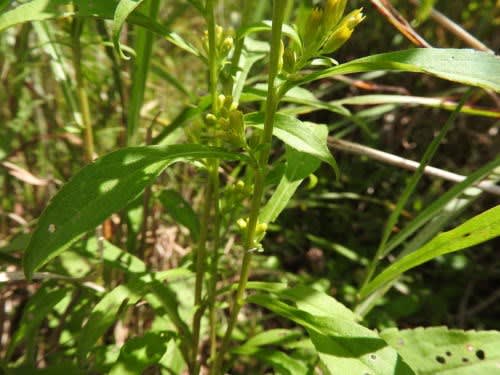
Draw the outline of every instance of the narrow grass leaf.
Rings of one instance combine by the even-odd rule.
[[[376,258],[372,264],[372,265],[377,263],[379,259],[378,258],[387,254],[386,246],[392,231],[398,220],[409,198],[414,191],[424,172],[425,167],[428,165],[437,151],[439,146],[455,121],[456,118],[461,108],[472,93],[472,89],[470,89],[462,98],[459,104],[455,109],[437,135],[426,149],[422,158],[419,166],[408,182],[403,192],[398,200],[394,209],[388,219],[384,228],[381,240],[376,254]]]
[[[455,185],[444,194],[434,201],[421,212],[397,234],[388,243],[385,249],[385,253],[388,253],[399,245],[424,225],[439,214],[442,213],[443,208],[451,201],[460,196],[466,189],[485,178],[488,175],[495,169],[500,166],[500,157],[487,164],[468,176],[465,180]]]
[[[153,35],[151,31],[141,28],[136,28],[135,35],[134,49],[136,54],[133,64],[132,83],[130,90],[130,99],[127,114],[127,145],[130,146],[137,144],[137,133],[140,126],[140,112],[143,105],[146,85],[151,61],[153,42]],[[149,0],[144,3],[144,8],[151,20],[155,20],[157,16],[159,8],[159,0]],[[116,16],[122,4],[129,4],[124,5],[129,13],[124,12],[128,15],[134,8],[130,8],[135,1],[128,0],[120,2],[115,13],[115,26],[117,21]],[[124,56],[119,46],[118,46],[120,54]],[[115,45],[119,43],[117,38]]]
[[[484,242],[494,238],[500,236],[500,205],[499,205],[476,216],[457,227],[449,231],[441,233],[432,240],[422,247],[397,261],[387,268],[363,288],[360,292],[361,296],[366,296],[408,270],[420,265],[439,256],[464,249]]]
[[[55,196],[40,217],[24,256],[24,270],[27,277],[31,278],[34,271],[63,251],[86,232],[94,228],[111,214],[123,208],[143,191],[145,187],[153,183],[156,178],[169,164],[186,159],[216,158],[234,160],[250,160],[245,155],[228,152],[221,149],[197,145],[184,144],[164,147],[155,146],[127,148],[113,152],[97,160],[93,163],[85,167],[70,180]]]

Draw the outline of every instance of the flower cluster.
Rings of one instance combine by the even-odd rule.
[[[224,30],[221,26],[217,25],[215,29],[216,58],[220,65],[225,60],[229,53],[232,49],[234,44],[232,33],[228,30]],[[205,32],[202,38],[202,44],[204,53],[207,58],[209,53],[208,31]]]
[[[242,112],[237,109],[237,104],[233,102],[232,97],[222,95],[218,95],[216,108],[218,109],[216,113],[208,113],[205,118],[205,122],[213,138],[220,140],[227,146],[234,148],[246,148],[244,121]]]
[[[315,7],[300,15],[301,19],[298,20],[298,31],[302,44],[299,48],[287,49],[283,57],[284,63],[283,67],[286,72],[291,73],[298,71],[309,64],[313,58],[333,53],[341,47],[351,36],[355,28],[364,18],[361,8],[355,10],[343,17],[347,0],[326,0],[324,7]]]

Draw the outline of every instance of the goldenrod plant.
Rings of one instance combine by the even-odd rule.
[[[9,154],[0,154],[10,172],[2,180],[8,188],[14,175],[36,186],[50,186],[44,195],[25,189],[24,199],[44,206],[33,227],[26,221],[20,249],[22,263],[1,249],[0,283],[23,280],[29,293],[5,349],[0,350],[2,371],[8,374],[65,371],[72,374],[345,374],[376,375],[497,373],[500,360],[500,334],[496,331],[469,331],[440,327],[397,329],[396,323],[375,325],[369,314],[387,299],[393,287],[402,292],[412,287],[405,273],[422,264],[491,240],[500,234],[500,206],[491,205],[476,215],[458,216],[482,194],[498,194],[494,173],[500,166],[498,155],[457,180],[422,207],[410,198],[446,136],[462,116],[498,117],[498,112],[471,105],[471,101],[500,91],[500,60],[489,52],[450,48],[403,49],[355,58],[345,50],[357,51],[349,40],[366,26],[367,11],[346,0],[303,1],[143,0],[31,0],[0,2],[0,47],[27,65],[15,68],[16,60],[0,57],[0,72],[11,72],[12,92],[36,95],[32,117],[21,113],[32,109],[20,96],[12,98],[10,108],[0,110],[0,117],[14,124],[28,117],[40,122],[41,140],[62,138],[70,156],[81,168],[69,169],[53,159],[54,183],[13,168]],[[400,196],[393,191],[390,198],[362,198],[341,190],[353,172],[332,153],[332,147],[371,156],[370,149],[351,145],[340,138],[359,130],[367,140],[375,137],[365,121],[374,111],[352,112],[350,105],[376,105],[377,119],[410,99],[403,95],[351,95],[330,101],[317,99],[329,80],[362,87],[378,85],[359,82],[394,73],[415,73],[454,83],[455,101],[412,96],[411,103],[452,112],[426,144],[419,145],[422,155]],[[385,226],[376,222],[380,240],[365,253],[350,250],[341,238],[333,240],[285,228],[280,221],[294,204],[306,213],[318,186],[336,199],[358,200],[385,207],[376,218],[388,217]],[[314,272],[307,275],[286,270],[272,250],[293,241],[293,236],[332,250],[348,264],[348,279],[339,285],[314,273],[325,268],[323,251],[311,248]],[[351,127],[323,123],[306,114],[323,110]],[[49,159],[61,153],[59,146],[39,151]],[[50,65],[42,67],[26,62],[47,57]],[[311,201],[293,200],[297,193],[311,195]],[[172,243],[168,228],[176,228],[177,242]],[[83,139],[83,157],[78,157],[79,138]],[[15,85],[20,79],[31,92]]]

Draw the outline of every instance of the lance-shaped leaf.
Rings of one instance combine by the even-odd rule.
[[[145,187],[151,184],[166,167],[176,161],[205,158],[218,158],[230,160],[240,159],[250,161],[247,156],[205,146],[185,144],[185,145],[135,147],[122,149],[109,154],[97,160],[93,163],[85,167],[78,173],[56,194],[40,217],[24,256],[24,272],[29,279],[34,271],[63,251],[86,232],[94,228],[111,214],[125,207],[127,203],[142,193]]]
[[[358,324],[354,320],[347,317],[343,309],[337,314],[335,310],[330,310],[328,315],[314,315],[300,308],[295,307],[283,302],[277,298],[262,294],[257,294],[249,297],[249,302],[256,303],[277,314],[289,319],[302,326],[307,330],[322,362],[333,373],[345,374],[349,373],[379,375],[410,375],[415,374],[393,348],[388,345],[378,334]]]
[[[341,74],[348,74],[382,70],[424,73],[432,75],[448,80],[474,86],[500,91],[500,58],[485,52],[467,49],[448,49],[424,48],[422,49],[414,49],[378,54],[358,59],[330,68],[310,74],[296,81],[295,84],[300,84]]]
[[[476,216],[457,227],[449,231],[439,234],[432,240],[419,249],[400,259],[387,268],[361,290],[361,296],[366,296],[388,282],[392,280],[406,271],[442,255],[464,249],[479,244],[495,237],[500,236],[500,205],[499,205]]]

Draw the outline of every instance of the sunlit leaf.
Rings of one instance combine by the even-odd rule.
[[[451,49],[421,48],[378,54],[354,60],[331,68],[310,74],[296,82],[300,84],[341,74],[350,74],[380,70],[410,72],[425,73],[459,83],[500,91],[500,58],[489,53],[468,49]]]
[[[314,128],[320,125],[300,121],[294,117],[280,113],[276,113],[273,134],[289,146],[296,150],[313,156],[320,160],[329,164],[338,176],[339,172],[336,162],[327,146],[327,136],[321,137]],[[263,129],[264,118],[262,113],[253,113],[245,116],[245,123],[250,126]]]
[[[113,152],[97,160],[93,163],[85,167],[70,180],[55,196],[40,217],[24,256],[24,271],[29,279],[34,271],[63,251],[86,232],[94,228],[111,214],[118,211],[135,198],[171,163],[182,160],[191,159],[212,158],[249,160],[244,155],[227,152],[221,149],[207,147],[200,145],[187,145],[157,146],[127,148]]]

